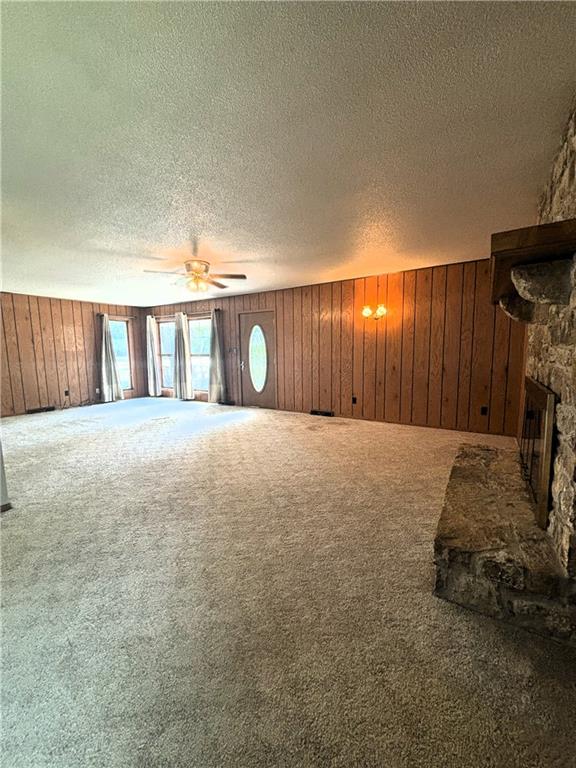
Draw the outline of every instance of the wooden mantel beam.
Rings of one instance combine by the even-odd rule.
[[[502,298],[517,293],[511,278],[511,271],[514,266],[552,261],[570,256],[576,252],[576,218],[552,223],[532,226],[493,234],[491,238],[491,272],[492,302],[497,303]]]

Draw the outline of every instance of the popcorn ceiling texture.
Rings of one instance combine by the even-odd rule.
[[[534,219],[534,200],[544,180],[572,92],[576,71],[575,3],[158,3],[3,3],[3,288],[8,291],[117,304],[148,306],[190,300],[191,295],[169,278],[143,274],[143,268],[176,268],[188,253],[185,242],[191,228],[201,237],[201,252],[224,271],[246,271],[246,292],[292,286],[486,257],[491,232],[522,226]]]
[[[528,325],[527,374],[552,389],[559,398],[556,408],[557,444],[554,460],[552,492],[553,506],[550,517],[549,530],[564,565],[570,575],[576,578],[576,287],[576,253],[570,275],[571,293],[568,303],[564,305],[535,304],[534,322]],[[539,224],[576,217],[576,104],[570,116],[563,140],[553,163],[549,181],[540,203]]]

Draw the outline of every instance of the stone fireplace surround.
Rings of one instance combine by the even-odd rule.
[[[511,292],[500,299],[500,306],[517,321],[529,322],[526,356],[526,373],[556,393],[556,438],[553,450],[552,504],[547,532],[537,526],[534,504],[521,471],[518,451],[488,448],[482,445],[462,447],[453,466],[435,541],[436,595],[481,613],[513,623],[531,631],[576,645],[576,264],[575,256],[511,267]]]
[[[509,288],[498,296],[500,307],[514,319],[527,324],[525,374],[552,390],[556,397],[551,502],[547,532],[539,529],[531,512],[531,504],[516,455],[482,447],[463,447],[452,470],[435,542],[436,594],[466,607],[576,645],[576,246],[559,254],[547,253],[543,259],[533,255],[525,263],[517,262],[507,271]],[[539,203],[538,226],[576,220],[576,105],[575,101],[559,151],[552,164],[550,178]]]
[[[576,645],[576,352],[576,256],[511,266],[510,292],[500,298],[500,306],[516,320],[529,323],[526,356],[526,373],[553,391],[557,399],[555,408],[556,440],[553,455],[552,503],[546,532],[537,526],[534,504],[521,471],[518,451],[488,448],[482,445],[462,447],[453,466],[435,541],[436,595],[487,615],[513,623],[526,629]],[[576,233],[576,221],[567,227]]]
[[[557,398],[555,413],[556,419],[556,438],[553,454],[552,506],[550,511],[548,531],[563,566],[570,577],[576,577],[576,255],[571,258],[512,268],[512,282],[522,300],[532,305],[529,313],[526,356],[526,374],[553,390]]]

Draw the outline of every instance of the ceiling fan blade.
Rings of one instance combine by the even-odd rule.
[[[106,248],[99,248],[89,248],[90,252],[94,253],[105,254],[113,257],[124,256],[145,260],[164,261],[163,257],[159,256],[149,255],[136,251],[124,250],[114,250]]]
[[[179,274],[184,274],[179,270],[168,271],[152,270],[144,269],[143,271],[147,273],[160,274],[172,275]]]
[[[210,284],[219,288],[224,289],[228,287],[225,285],[215,280],[214,280],[210,277],[203,277],[202,279],[206,282]]]
[[[211,273],[212,278],[213,277],[225,279],[247,279],[247,276],[243,274],[221,274]]]

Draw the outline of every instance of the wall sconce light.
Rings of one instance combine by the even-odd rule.
[[[368,318],[372,317],[373,319],[377,320],[385,316],[387,312],[387,308],[383,304],[379,304],[375,311],[369,306],[367,305],[363,307],[362,312],[363,317]]]

